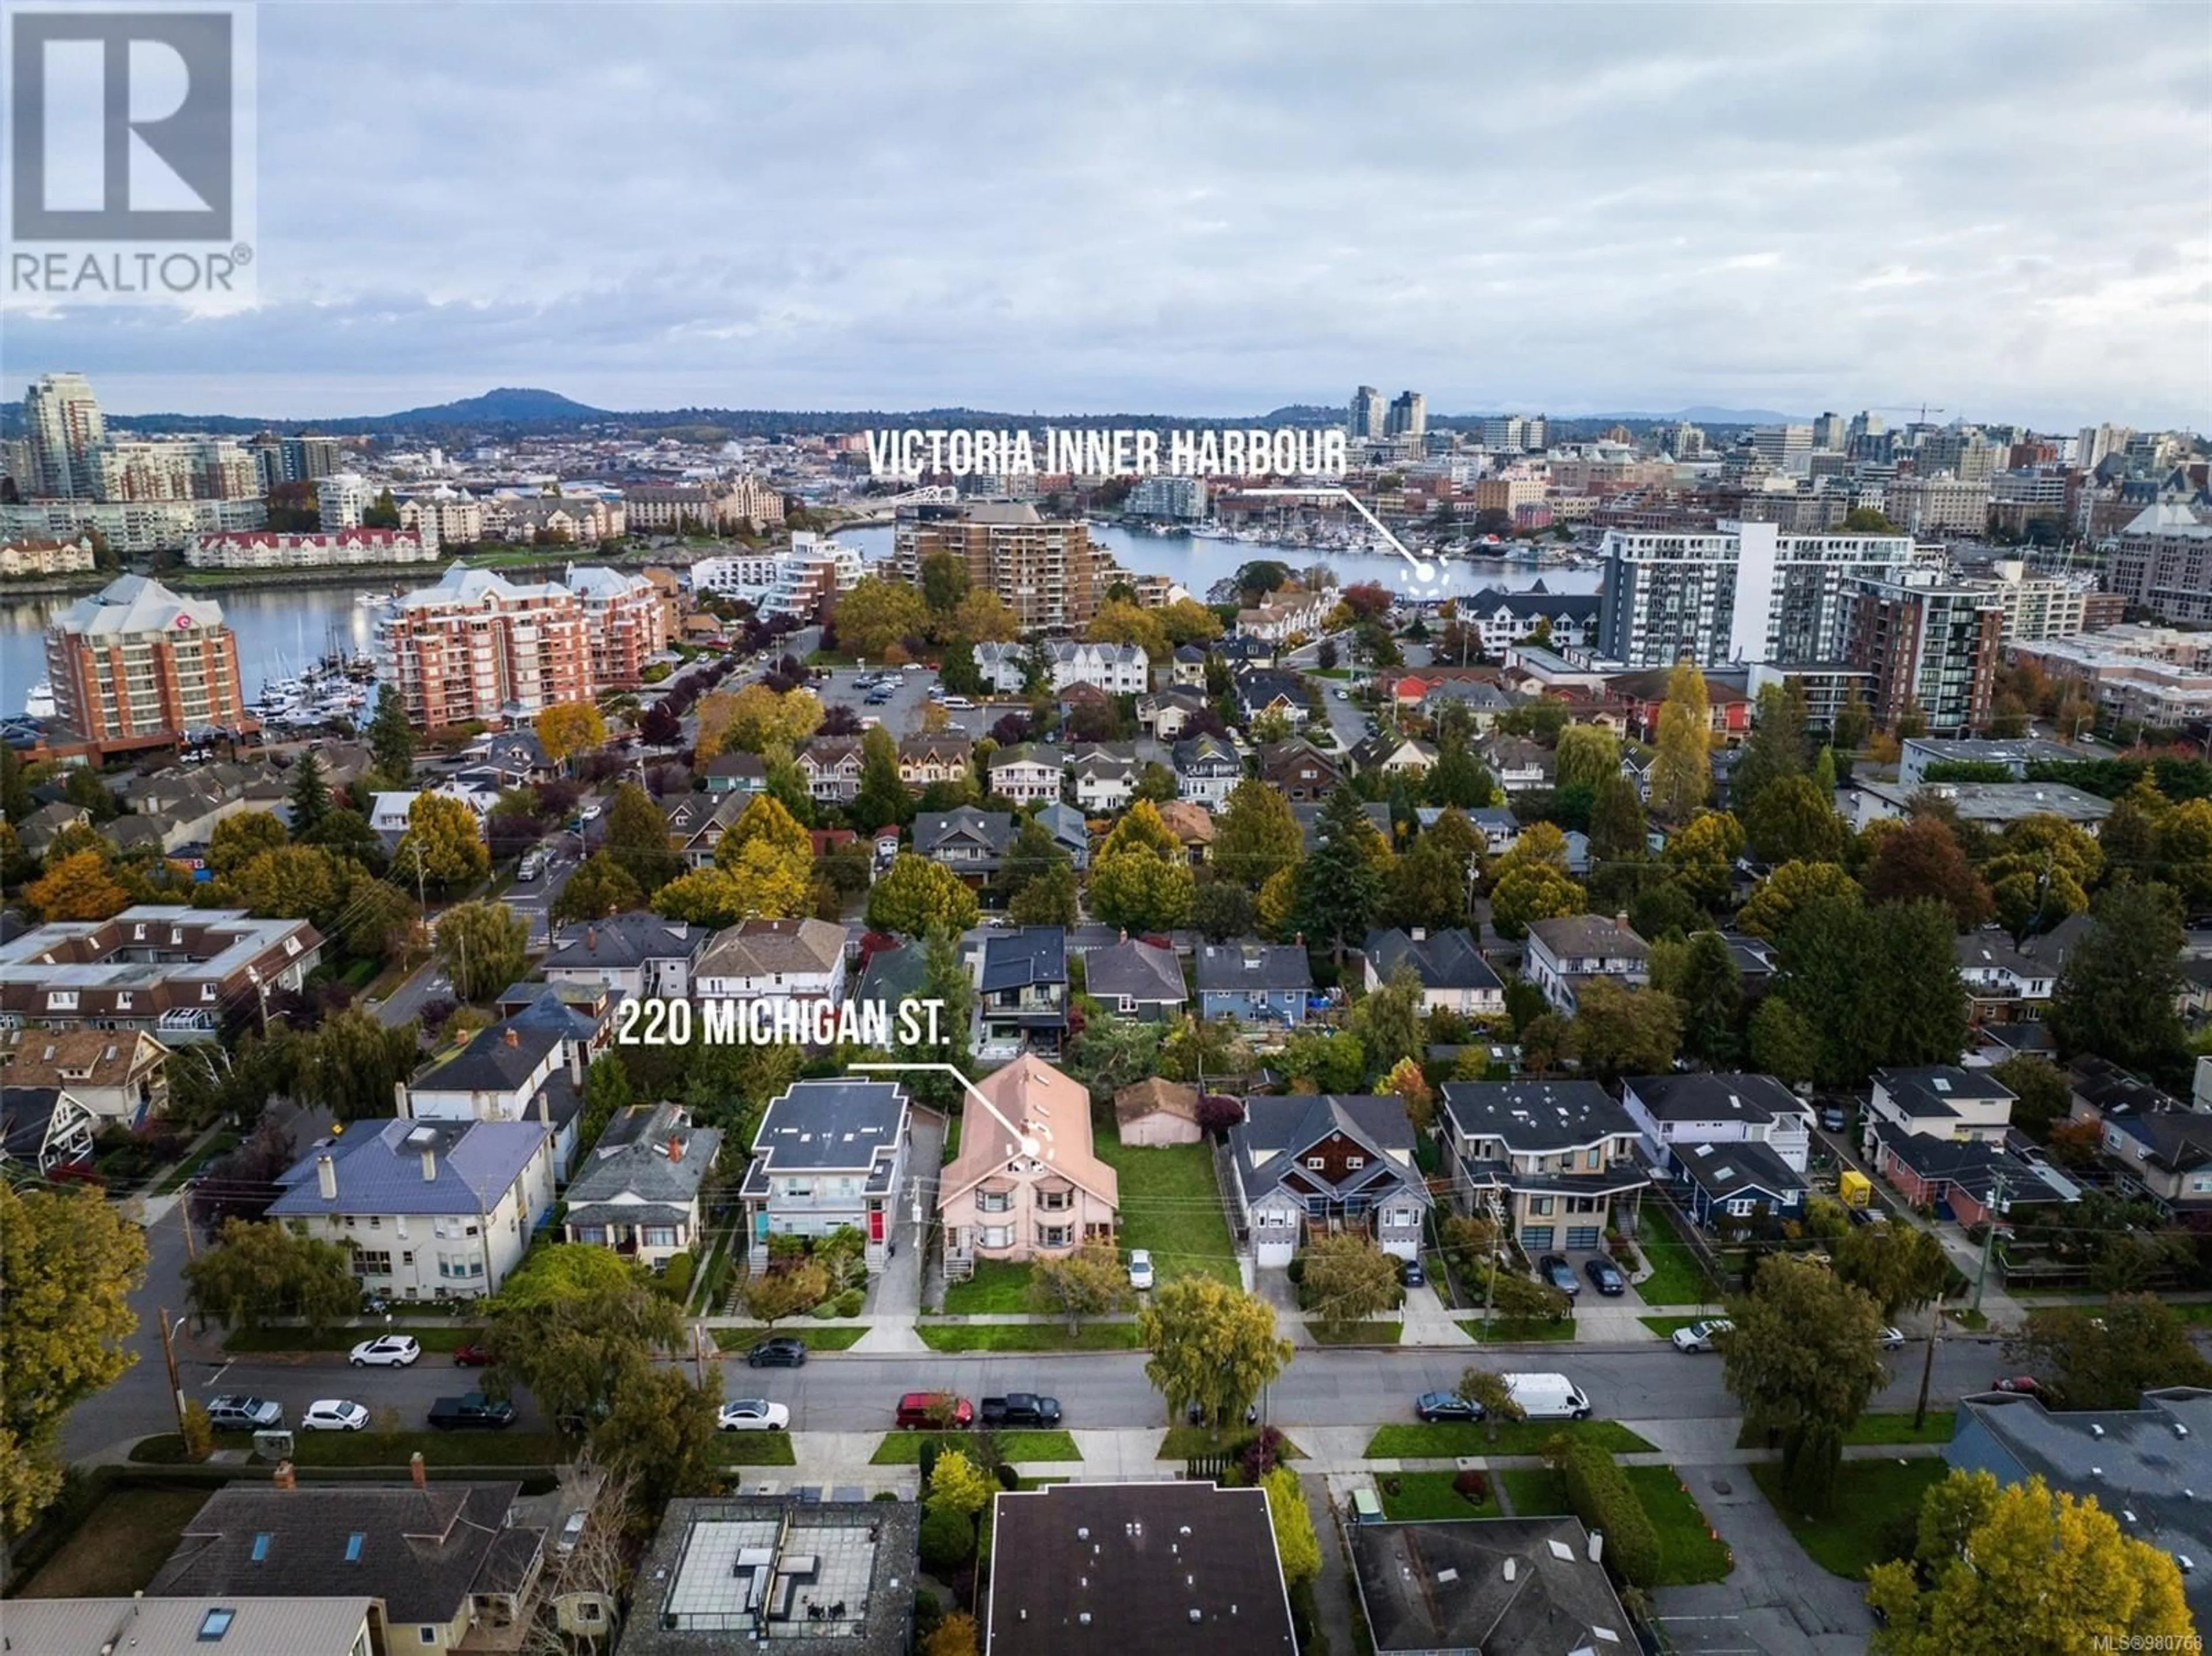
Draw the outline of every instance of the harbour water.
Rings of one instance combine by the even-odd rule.
[[[1295,570],[1325,561],[1346,584],[1373,580],[1405,594],[1467,595],[1487,586],[1519,591],[1540,579],[1553,591],[1593,591],[1599,579],[1594,571],[1504,562],[1452,561],[1442,564],[1442,588],[1418,584],[1407,562],[1395,555],[1352,555],[1182,535],[1138,534],[1093,525],[1092,538],[1127,570],[1169,574],[1203,599],[1206,588],[1254,559],[1273,559]],[[334,650],[349,655],[373,651],[376,610],[356,601],[362,593],[388,595],[392,586],[389,579],[356,585],[258,586],[225,589],[215,593],[238,638],[243,691],[249,702],[258,698],[270,682],[292,676]],[[50,620],[75,599],[52,597],[0,603],[0,712],[20,713],[33,686],[47,678],[42,634]],[[889,525],[847,531],[839,537],[872,560],[890,555],[892,532]]]

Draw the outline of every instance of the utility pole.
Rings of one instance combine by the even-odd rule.
[[[1980,1313],[1984,1287],[1990,1261],[1997,1222],[2005,1210],[2006,1180],[2002,1174],[1994,1180],[1990,1222],[1985,1234],[1972,1307],[1977,1316]]]
[[[1925,1344],[1923,1368],[1916,1403],[1914,1429],[1916,1433],[1921,1429],[1926,1416],[1931,1383],[1933,1362],[1943,1313],[1942,1299],[1939,1295],[1934,1305],[1930,1325]]]
[[[181,1386],[173,1341],[173,1324],[165,1307],[158,1307],[163,1351],[179,1434],[183,1434],[185,1428],[185,1400]]]

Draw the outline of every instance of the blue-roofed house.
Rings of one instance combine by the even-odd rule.
[[[986,1041],[1057,1052],[1066,1034],[1068,980],[1066,931],[1058,926],[1030,926],[991,934],[983,943],[979,986],[980,1010]]]
[[[1056,801],[1040,807],[1034,819],[1051,834],[1055,845],[1069,855],[1074,870],[1079,873],[1087,870],[1090,863],[1091,842],[1087,822],[1081,810],[1065,802]]]
[[[1304,1021],[1312,984],[1310,963],[1304,946],[1242,942],[1200,947],[1195,955],[1195,980],[1201,1018],[1229,1017],[1247,1023],[1279,1022],[1294,1025]]]
[[[1707,1228],[1721,1229],[1730,1221],[1750,1222],[1762,1213],[1778,1222],[1800,1216],[1808,1193],[1805,1176],[1791,1169],[1774,1150],[1759,1140],[1745,1138],[1715,1142],[1679,1143],[1673,1146],[1672,1164],[1680,1177],[1692,1217]]]
[[[280,1178],[283,1192],[267,1215],[307,1237],[352,1245],[354,1273],[368,1290],[404,1301],[480,1297],[497,1292],[553,1208],[555,1181],[551,1125],[540,1120],[396,1120],[354,1121],[343,1137],[321,1141]]]
[[[880,1270],[888,1259],[909,1149],[911,1106],[906,1089],[894,1081],[847,1078],[799,1082],[769,1104],[753,1140],[752,1156],[740,1187],[754,1270],[763,1269],[769,1254],[764,1241],[772,1234],[820,1237],[850,1226],[866,1238],[866,1259],[871,1273]]]

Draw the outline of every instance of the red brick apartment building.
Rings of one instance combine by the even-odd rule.
[[[192,730],[240,727],[246,721],[235,637],[212,600],[186,599],[148,577],[127,576],[70,605],[51,624],[46,635],[47,668],[59,719],[83,738],[94,755],[171,744]]]

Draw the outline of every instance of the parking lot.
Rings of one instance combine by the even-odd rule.
[[[828,674],[812,687],[825,706],[848,706],[863,718],[876,718],[894,737],[903,737],[916,731],[929,688],[937,683],[937,673],[923,669],[899,672],[890,700],[879,705],[867,704],[868,689],[859,687],[857,680],[874,677],[888,670],[874,668],[860,670],[838,669]],[[949,728],[975,738],[985,733],[1002,713],[979,707],[969,711],[948,710]]]

